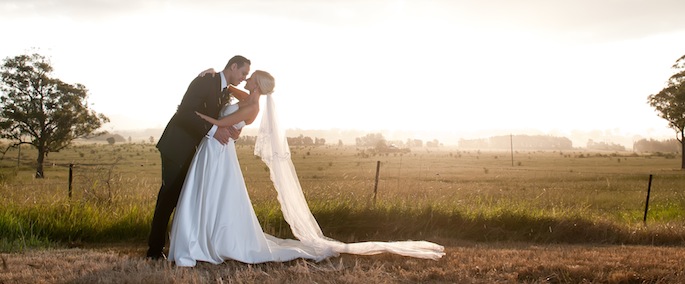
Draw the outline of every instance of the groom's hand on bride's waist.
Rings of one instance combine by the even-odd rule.
[[[241,132],[241,129],[237,129],[236,127],[232,126],[230,127],[228,127],[229,134],[232,139],[234,140],[238,140],[239,137]]]
[[[213,137],[222,144],[227,144],[231,135],[228,128],[224,127],[219,127],[221,128],[217,128],[216,132],[215,132]]]

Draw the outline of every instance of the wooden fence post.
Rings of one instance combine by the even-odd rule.
[[[643,223],[646,225],[648,209],[650,196],[652,179],[652,174],[650,174],[649,177],[648,187],[646,200],[644,214]]]
[[[377,190],[379,179],[379,173],[380,165],[380,161],[377,161],[376,173],[375,180],[374,193],[373,198],[373,202],[375,206],[376,203]]]
[[[73,172],[73,166],[74,166],[71,162],[69,165],[69,169],[68,186],[68,197],[71,198],[72,196],[72,190]]]

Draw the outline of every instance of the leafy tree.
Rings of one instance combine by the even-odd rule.
[[[103,124],[109,122],[108,118],[89,109],[86,101],[88,94],[86,87],[80,84],[70,85],[50,76],[53,69],[48,59],[41,55],[35,53],[31,55],[20,55],[13,58],[6,58],[0,70],[0,75],[2,82],[0,86],[0,137],[16,141],[10,147],[25,144],[30,144],[38,150],[35,178],[43,178],[43,162],[50,152],[56,152],[70,145],[72,140],[101,134],[105,131],[96,132]]]
[[[385,152],[388,150],[388,146],[385,140],[377,140],[375,146],[375,150],[379,152]]]
[[[675,139],[662,140],[646,139],[642,139],[633,143],[633,150],[637,152],[650,152],[654,153],[661,152],[671,153],[675,153],[679,152],[681,147],[681,143]]]
[[[356,140],[356,145],[362,147],[376,147],[381,143],[386,143],[386,140],[381,133],[370,133],[363,137],[358,137],[354,140]]]
[[[654,107],[661,117],[668,121],[670,127],[676,131],[676,139],[681,143],[681,169],[685,169],[685,81],[685,54],[675,62],[672,67],[677,72],[669,78],[667,82],[667,86],[658,93],[648,96],[648,101],[651,106]]]

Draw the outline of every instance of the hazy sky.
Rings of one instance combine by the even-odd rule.
[[[241,54],[253,60],[252,70],[261,69],[271,72],[277,79],[276,93],[281,113],[287,127],[307,129],[350,128],[366,129],[441,130],[452,132],[491,130],[570,132],[576,130],[604,130],[648,136],[674,133],[647,103],[647,96],[661,90],[673,72],[671,65],[685,53],[685,0],[544,0],[426,1],[372,0],[360,1],[273,0],[229,1],[181,0],[177,1],[97,0],[0,0],[0,24],[3,28],[0,56],[5,58],[36,51],[51,58],[56,76],[68,83],[83,83],[90,91],[91,108],[112,118],[107,130],[164,127],[193,77],[206,68],[221,69],[232,55]]]

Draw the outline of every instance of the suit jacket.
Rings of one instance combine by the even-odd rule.
[[[205,76],[195,78],[189,86],[176,112],[168,123],[156,146],[159,150],[161,154],[177,163],[182,164],[192,158],[199,143],[213,125],[196,115],[195,111],[217,118],[223,105],[228,102],[228,97],[222,94],[221,89],[221,81],[220,76]]]

